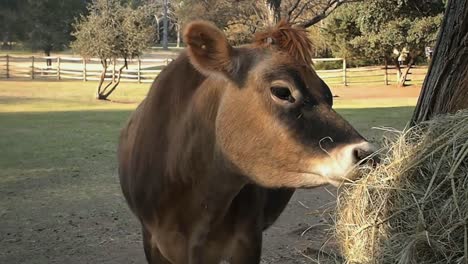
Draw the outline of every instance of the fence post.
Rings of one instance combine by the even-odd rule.
[[[87,67],[86,60],[83,56],[82,61],[83,59],[83,81],[86,82],[87,80]]]
[[[137,75],[138,83],[141,83],[141,61],[139,57],[138,60],[138,64]]]
[[[388,85],[388,65],[387,61],[385,61],[385,65],[384,72],[385,76],[384,77],[384,81],[385,85]]]
[[[349,85],[347,83],[346,68],[346,60],[347,59],[343,58],[343,80],[344,86],[345,86]]]
[[[60,58],[58,55],[57,60],[57,70],[56,68],[57,72],[57,80],[61,80],[60,69]]]
[[[115,80],[116,68],[116,58],[114,58],[112,62],[113,66],[112,71],[112,82],[116,81]]]
[[[9,56],[7,53],[6,58],[6,78],[7,78],[11,77],[9,75]]]
[[[31,68],[31,79],[33,79],[34,81],[35,75],[35,64],[34,66],[35,62],[35,57],[33,56],[30,58],[32,59]]]

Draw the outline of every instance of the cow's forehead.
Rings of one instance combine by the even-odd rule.
[[[267,50],[263,52],[258,52],[257,58],[257,62],[251,69],[253,74],[254,74],[258,77],[262,77],[266,81],[270,81],[276,79],[287,79],[305,82],[315,82],[319,83],[319,79],[317,75],[311,66],[312,65],[304,65],[303,63],[296,61],[291,57],[287,54],[282,52],[272,52]]]

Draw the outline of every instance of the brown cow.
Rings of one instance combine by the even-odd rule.
[[[262,232],[275,221],[282,211],[296,188],[309,188],[327,184],[340,185],[358,162],[373,152],[372,146],[332,109],[332,96],[330,90],[311,68],[311,44],[304,30],[294,28],[283,22],[268,31],[258,34],[253,44],[235,48],[229,45],[224,34],[217,28],[208,22],[193,22],[187,26],[184,34],[187,50],[163,70],[154,82],[148,95],[133,114],[121,134],[119,149],[119,171],[122,190],[130,208],[141,222],[145,254],[149,263],[218,263],[223,260],[232,263],[260,263]]]

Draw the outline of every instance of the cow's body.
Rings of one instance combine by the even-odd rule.
[[[260,259],[262,231],[272,224],[281,213],[296,188],[317,186],[340,181],[335,170],[349,170],[348,155],[358,155],[364,141],[349,125],[331,110],[331,95],[327,87],[305,66],[307,77],[302,77],[302,68],[282,79],[278,76],[289,73],[288,65],[295,65],[293,60],[272,74],[263,72],[261,61],[267,58],[274,64],[276,57],[272,57],[270,49],[261,47],[232,49],[216,29],[207,23],[199,22],[191,25],[185,35],[189,49],[167,66],[154,82],[148,95],[131,117],[121,134],[119,149],[119,172],[123,193],[131,209],[141,222],[145,252],[149,263],[218,263],[223,260],[233,263],[258,263]],[[266,81],[268,98],[263,98],[263,90],[257,92],[249,90],[260,76],[272,81]],[[303,89],[308,89],[309,85],[318,87],[319,92],[307,91],[274,86],[291,80]],[[315,112],[318,116],[315,126],[309,122]],[[308,138],[309,130],[317,131],[315,138]],[[312,99],[317,101],[315,106],[305,104]],[[322,142],[324,138],[330,138],[334,144]],[[342,169],[339,157],[347,162]],[[296,106],[298,100],[306,106]],[[255,69],[259,74],[252,74]]]

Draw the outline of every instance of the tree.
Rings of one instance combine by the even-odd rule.
[[[444,4],[442,0],[428,1],[408,0],[404,1],[398,0],[369,0],[359,3],[345,6],[330,16],[327,20],[325,35],[329,38],[334,53],[339,53],[343,56],[349,55],[353,58],[366,59],[375,62],[394,63],[400,72],[399,85],[404,85],[408,74],[417,57],[424,53],[425,47],[434,45],[444,9]],[[403,73],[397,59],[399,54],[408,50],[408,66]]]
[[[11,48],[11,42],[19,43],[20,42],[26,46],[31,47],[34,51],[38,49],[44,51],[45,55],[50,56],[50,53],[55,50],[61,50],[67,47],[71,39],[70,33],[71,31],[71,24],[76,17],[85,11],[85,0],[4,0],[0,2],[0,37],[4,47]],[[50,59],[48,63],[50,66]]]
[[[68,46],[71,39],[70,33],[72,29],[71,24],[77,16],[85,11],[85,1],[81,0],[26,0],[25,6],[21,7],[22,16],[25,17],[27,34],[25,34],[24,42],[31,46],[33,50],[38,49],[43,50],[46,56],[50,56],[50,53],[55,50],[61,50]],[[50,64],[50,59],[47,63]]]
[[[23,21],[23,17],[19,15],[20,11],[20,7],[23,1],[19,0],[18,1],[12,0],[5,0],[0,2],[0,40],[3,44],[2,47],[7,48],[11,48],[11,44],[13,41],[17,41],[23,38],[25,33],[24,27],[25,21]]]
[[[347,3],[360,2],[360,0],[266,0],[266,4],[271,11],[273,18],[269,19],[274,23],[278,22],[282,18],[283,18],[290,22],[298,24],[302,27],[308,28],[316,24],[328,16],[339,7]]]
[[[96,99],[106,100],[119,84],[123,69],[127,67],[127,60],[139,56],[152,40],[155,32],[154,27],[151,23],[153,18],[151,6],[141,6],[133,10],[130,5],[123,6],[119,0],[96,0],[88,6],[89,15],[81,17],[74,25],[75,29],[73,35],[76,39],[71,45],[74,51],[80,54],[85,58],[96,57],[100,59],[102,66],[102,70],[96,93]],[[113,66],[112,80],[107,85],[103,87],[110,64]],[[117,77],[114,73],[118,57],[124,59],[123,65],[117,71]]]
[[[201,18],[213,21],[217,26],[226,30],[231,41],[236,44],[248,42],[255,32],[259,29],[273,24],[282,19],[306,28],[308,28],[319,22],[327,16],[334,10],[345,3],[359,1],[359,0],[266,0],[259,1],[251,0],[239,0],[235,1],[227,0],[170,0],[170,10],[174,10],[176,21],[172,20],[179,25],[194,19]]]
[[[468,0],[450,0],[448,4],[437,43],[427,76],[423,84],[422,91],[411,121],[414,124],[427,120],[438,114],[449,113],[453,113],[458,110],[468,108],[468,6]]]
[[[163,49],[168,49],[168,0],[163,0],[163,40],[162,38],[163,45]]]

